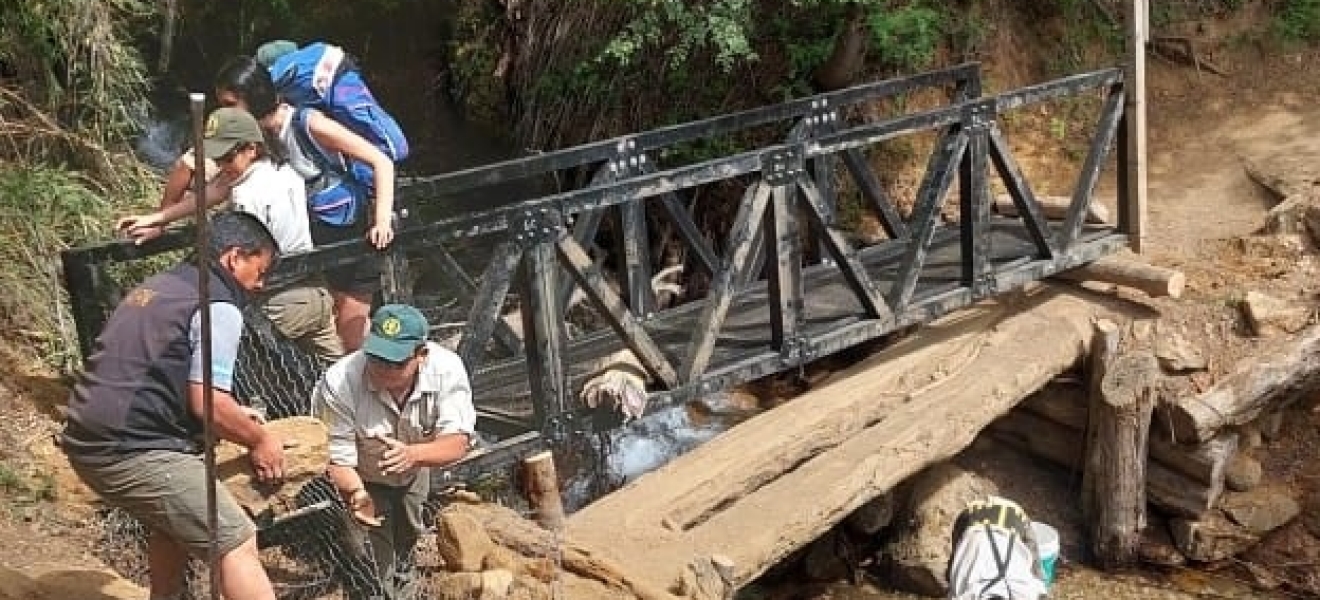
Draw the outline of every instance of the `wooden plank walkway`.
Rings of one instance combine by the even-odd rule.
[[[691,566],[714,559],[730,565],[728,586],[740,587],[828,529],[854,509],[932,463],[951,457],[970,443],[978,432],[1078,359],[1091,336],[1091,320],[1100,313],[1122,320],[1124,309],[1087,300],[1090,294],[1046,286],[1019,299],[989,301],[939,320],[915,335],[849,370],[847,376],[748,421],[574,514],[568,521],[568,537],[657,586],[670,589],[697,571]]]

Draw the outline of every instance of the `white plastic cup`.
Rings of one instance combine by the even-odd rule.
[[[1031,525],[1037,548],[1037,559],[1041,568],[1043,581],[1047,588],[1051,586],[1055,578],[1056,565],[1060,549],[1058,532],[1052,526],[1038,522],[1032,522]]]

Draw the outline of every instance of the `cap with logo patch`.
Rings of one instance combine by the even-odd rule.
[[[259,143],[264,141],[260,127],[255,118],[245,110],[234,107],[223,107],[214,111],[208,116],[203,133],[203,152],[205,157],[213,160],[224,156],[234,149],[240,143]]]
[[[369,356],[395,363],[402,363],[412,356],[418,347],[426,342],[429,329],[428,322],[419,310],[411,306],[398,304],[391,304],[380,307],[373,316],[370,331],[362,350]]]

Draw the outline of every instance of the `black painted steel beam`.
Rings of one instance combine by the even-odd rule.
[[[1124,94],[1121,88],[1116,88],[1105,100],[1094,137],[1078,177],[1063,226],[1058,233],[1057,246],[1066,250],[1071,246],[1079,234],[1093,200],[1094,190],[1108,156],[1112,149],[1117,132],[1120,119],[1124,109]]]
[[[991,123],[988,132],[990,157],[1016,208],[1031,238],[1038,250],[1038,258],[1050,259],[1057,254],[1049,224],[1029,184],[1012,154],[1011,149],[997,124]]]
[[[635,314],[609,286],[605,277],[587,255],[584,249],[568,236],[556,243],[557,254],[569,273],[585,291],[589,299],[607,320],[608,324],[653,377],[668,388],[678,385],[678,375],[661,349],[647,332]]]
[[[698,379],[707,367],[717,339],[726,317],[735,292],[735,278],[750,252],[755,230],[763,226],[762,218],[773,188],[761,180],[754,185],[754,192],[750,193],[750,200],[744,201],[740,206],[729,235],[729,252],[722,260],[720,268],[710,288],[710,296],[699,320],[704,328],[696,332],[688,346],[680,376],[685,383]]]
[[[900,265],[896,280],[887,297],[887,303],[896,314],[906,310],[915,290],[945,197],[951,185],[955,165],[961,158],[967,146],[968,140],[966,133],[959,128],[953,128],[941,138],[932,155],[918,193],[912,219],[913,233],[906,242],[906,253]]]
[[[499,343],[517,354],[523,354],[525,341],[519,338],[503,319],[501,312],[516,269],[522,257],[521,250],[511,242],[505,241],[497,245],[479,284],[473,291],[467,326],[460,340],[458,353],[470,371],[474,370],[483,362],[487,343],[494,333]],[[454,260],[447,252],[439,252],[434,256],[442,263]],[[458,267],[455,260],[452,266]]]

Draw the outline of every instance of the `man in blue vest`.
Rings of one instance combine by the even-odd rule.
[[[207,557],[210,544],[206,473],[198,441],[203,425],[204,393],[201,343],[208,337],[200,325],[199,269],[187,262],[152,277],[126,295],[107,322],[70,397],[68,420],[60,443],[76,473],[92,490],[141,521],[148,531],[148,560],[151,600],[182,599],[187,556]],[[266,274],[278,259],[280,252],[270,232],[254,216],[234,212],[213,217],[207,254],[211,321],[211,358],[214,429],[219,437],[247,447],[255,475],[262,481],[278,481],[284,475],[282,441],[262,428],[230,393],[242,325],[241,309],[248,294],[260,290]],[[223,486],[217,486],[217,568],[222,595],[231,600],[275,600],[273,589],[259,559],[254,525]],[[206,157],[224,160],[222,148],[205,141]]]

